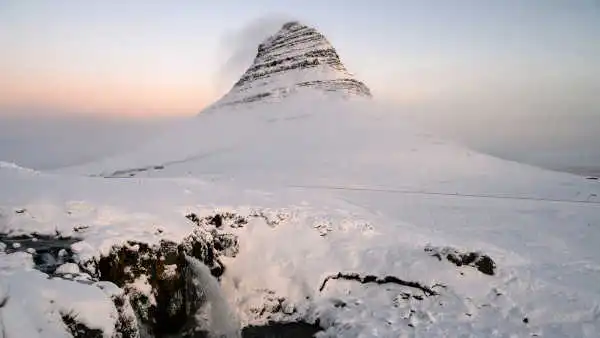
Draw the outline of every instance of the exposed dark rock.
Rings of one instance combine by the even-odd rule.
[[[314,81],[301,82],[296,85],[303,87],[310,87],[319,88],[325,91],[335,91],[341,88],[345,90],[350,93],[358,94],[369,91],[368,87],[361,82],[354,79],[335,79],[337,80],[322,81],[318,80]],[[335,87],[330,85],[335,84]]]
[[[116,295],[111,297],[116,308],[118,313],[118,317],[117,322],[115,327],[116,331],[120,336],[120,338],[136,338],[140,337],[137,318],[128,310],[131,306],[127,295]]]
[[[8,300],[8,294],[0,293],[0,309],[4,307],[7,304]],[[1,289],[0,291],[1,292]]]
[[[187,218],[199,227],[204,228],[209,225],[219,228],[227,227],[236,228],[242,227],[249,222],[249,218],[258,218],[262,219],[270,226],[275,226],[287,220],[289,216],[287,214],[281,213],[270,215],[261,210],[253,210],[247,217],[228,212],[224,212],[200,218],[195,214],[193,212],[185,216]]]
[[[186,215],[186,219],[187,218],[198,226],[200,227],[204,227],[207,225],[212,225],[218,228],[222,228],[223,226],[227,225],[233,228],[240,227],[248,223],[248,218],[233,213],[225,212],[222,213],[217,213],[213,215],[207,216],[201,219],[197,215],[193,213]]]
[[[276,93],[285,96],[289,89],[296,87],[305,87],[330,92],[337,92],[347,95],[370,97],[371,93],[368,87],[361,82],[353,78],[341,61],[339,55],[323,34],[312,28],[297,22],[290,22],[283,25],[281,29],[258,46],[257,53],[253,63],[234,85],[229,95],[220,105],[231,105],[259,101],[269,97]],[[290,83],[286,81],[278,83],[277,76],[290,71],[299,72],[306,71],[309,76],[304,82],[296,83]],[[253,91],[245,92],[256,86],[264,89],[259,92]],[[318,76],[321,72],[329,74],[324,77]],[[333,78],[331,74],[337,74]]]
[[[92,329],[83,324],[77,320],[76,315],[69,313],[62,313],[61,316],[64,323],[73,337],[76,338],[103,338],[103,334],[102,330],[96,329]]]
[[[438,258],[440,261],[444,259],[458,266],[471,266],[476,268],[481,272],[487,275],[495,275],[496,264],[489,256],[479,252],[462,252],[456,249],[449,247],[433,247],[427,246],[424,250],[432,256]]]
[[[77,263],[79,268],[88,279],[84,281],[74,280],[106,289],[98,281],[109,281],[122,289],[123,293],[109,295],[118,313],[115,329],[119,337],[134,338],[142,336],[157,337],[208,337],[206,332],[200,331],[195,316],[206,300],[201,288],[192,283],[184,255],[195,257],[209,267],[212,275],[218,278],[223,274],[225,267],[220,260],[221,256],[236,257],[239,247],[237,236],[223,231],[226,227],[234,228],[246,225],[251,217],[261,218],[268,224],[274,226],[286,220],[286,215],[257,211],[248,216],[224,212],[201,218],[191,213],[186,217],[195,224],[193,232],[180,243],[163,240],[156,244],[128,241],[111,249],[108,255],[95,258],[88,261],[77,261],[70,246],[80,239],[58,236],[41,236],[35,235],[15,237],[0,234],[0,242],[6,244],[8,253],[32,248],[37,268],[49,274],[49,278],[61,278],[73,280],[77,273],[57,273],[56,267],[68,262]],[[262,326],[250,326],[243,329],[241,337],[309,337],[321,330],[320,325],[301,322],[280,323],[272,322]],[[63,313],[62,318],[69,332],[75,337],[103,337],[103,331],[89,328],[78,320],[75,313]],[[293,314],[296,308],[285,305],[285,299],[272,294],[272,300],[262,310],[267,320],[272,320],[270,313]],[[76,231],[84,231],[86,226],[78,226]],[[7,302],[4,298],[0,303],[0,308]]]
[[[278,213],[275,215],[269,215],[262,210],[254,210],[250,215],[251,217],[262,218],[267,224],[268,225],[273,227],[287,220],[289,216],[283,213]]]
[[[187,294],[185,290],[185,280],[181,266],[186,263],[180,255],[176,243],[163,242],[157,247],[152,247],[144,243],[129,242],[127,246],[113,249],[109,255],[101,258],[97,263],[98,280],[109,281],[124,289],[129,296],[132,304],[141,323],[151,328],[155,334],[173,333],[178,331],[186,322],[191,314],[186,311]],[[133,285],[136,280],[148,283],[151,288],[151,294],[142,293]]]
[[[219,228],[223,226],[223,216],[220,214],[216,214],[213,216],[208,218],[209,225],[210,223],[218,228]]]
[[[337,299],[332,301],[334,302],[333,303],[334,307],[339,308],[345,308],[347,305],[347,303],[341,300]]]
[[[589,180],[596,180],[600,179],[597,177],[591,176],[586,178]]]
[[[319,291],[323,291],[326,285],[329,280],[336,280],[340,279],[352,281],[356,281],[363,284],[370,283],[383,284],[387,284],[389,283],[418,289],[422,291],[426,296],[433,296],[439,294],[431,288],[422,284],[418,282],[410,281],[406,281],[394,276],[389,276],[379,277],[372,275],[361,275],[357,273],[341,273],[340,273],[326,277],[320,286]]]
[[[239,245],[237,236],[227,233],[214,233],[214,241],[213,243],[214,249],[221,253],[223,255],[229,257],[234,257],[238,254],[239,250]]]
[[[235,256],[238,251],[237,238],[231,234],[219,232],[215,229],[209,230],[207,225],[215,226],[225,219],[231,219],[229,215],[212,216],[201,220],[196,215],[190,214],[187,218],[199,225],[192,234],[179,243],[162,240],[158,245],[129,241],[121,246],[113,247],[108,255],[81,265],[99,280],[111,282],[124,289],[136,313],[138,321],[151,335],[160,336],[168,334],[178,334],[194,320],[194,315],[204,301],[203,296],[195,286],[190,285],[186,269],[185,255],[195,257],[209,267],[214,277],[221,277],[225,268],[218,258],[222,255]],[[146,284],[151,292],[144,292],[138,289],[140,284]]]
[[[89,226],[83,225],[79,226],[75,226],[73,229],[73,231],[77,232],[81,232],[86,230],[90,227]]]
[[[98,175],[91,175],[92,177],[101,176],[105,178],[120,178],[135,177],[137,174],[154,170],[162,170],[166,167],[163,165],[153,165],[155,166],[150,166],[120,170],[115,171],[111,173]]]
[[[120,170],[116,171],[109,175],[107,176],[110,177],[117,177],[125,175],[129,175],[131,177],[135,176],[138,173],[144,172],[148,170],[150,168],[145,167],[143,168],[138,168],[132,169]]]

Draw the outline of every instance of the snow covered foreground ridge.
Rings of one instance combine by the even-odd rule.
[[[490,337],[597,337],[600,330],[600,224],[600,184],[571,175],[551,172],[478,154],[413,128],[393,114],[378,110],[372,100],[346,100],[344,88],[330,92],[320,86],[295,86],[311,76],[323,81],[344,74],[329,51],[315,64],[286,69],[274,64],[259,76],[239,84],[216,106],[138,151],[94,163],[73,172],[102,175],[91,177],[31,171],[16,165],[0,164],[0,334],[10,337],[128,337],[226,335],[256,337],[276,331],[287,337],[306,337],[318,331],[318,337]],[[323,45],[323,40],[302,25],[290,24],[261,47],[263,57],[277,55],[279,44],[290,57],[306,46]],[[277,93],[256,101],[234,102],[262,91]]]

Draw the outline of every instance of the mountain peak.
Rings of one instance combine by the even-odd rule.
[[[315,29],[296,21],[292,21],[284,24],[279,31],[262,42],[258,47],[256,56],[252,64],[235,84],[228,94],[223,97],[217,105],[231,105],[285,97],[300,90],[309,89],[340,94],[346,97],[352,96],[371,97],[370,89],[363,83],[357,80],[348,71],[341,61],[337,52],[324,35]]]

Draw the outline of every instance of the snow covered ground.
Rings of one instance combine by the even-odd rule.
[[[179,243],[196,228],[186,217],[192,213],[200,218],[228,212],[248,220],[243,224],[225,223],[224,228],[238,237],[239,251],[235,257],[221,257],[226,272],[220,278],[220,295],[211,294],[208,301],[225,298],[235,315],[221,317],[237,322],[218,325],[261,325],[271,321],[304,321],[321,325],[320,337],[493,337],[597,337],[600,331],[600,183],[577,176],[545,170],[480,154],[411,126],[391,111],[366,98],[349,98],[338,93],[290,86],[290,91],[264,101],[225,106],[216,105],[134,152],[48,173],[0,162],[0,233],[5,237],[0,259],[0,337],[70,337],[72,330],[68,324],[72,318],[107,337],[115,336],[121,311],[111,299],[125,292],[110,282],[99,282],[77,269],[94,258],[108,255],[114,246],[127,246],[127,240],[157,245],[162,239]],[[59,267],[60,276],[50,276],[36,268],[33,240],[28,240],[32,248],[19,248],[19,243],[5,239],[28,234],[77,238],[71,246],[74,261]],[[148,280],[137,279],[134,285],[141,292],[151,292]],[[494,261],[481,268],[474,259],[485,256]],[[279,74],[277,88],[286,79]]]
[[[240,237],[240,254],[224,260],[227,270],[220,285],[243,325],[257,325],[269,320],[319,320],[324,336],[370,337],[423,336],[596,336],[600,329],[600,250],[596,247],[600,239],[600,184],[583,178],[504,161],[466,150],[413,129],[384,111],[364,111],[364,103],[321,98],[303,107],[293,100],[205,115],[188,125],[181,138],[162,139],[135,154],[90,165],[85,168],[109,168],[103,174],[128,168],[155,168],[118,178],[87,177],[55,173],[43,173],[4,164],[0,168],[0,232],[15,235],[30,233],[83,237],[73,248],[81,261],[109,253],[110,247],[130,239],[154,244],[165,238],[178,242],[192,231],[184,216],[191,212],[206,216],[218,210],[247,216],[259,210],[281,220],[276,225],[259,218],[231,231]],[[101,288],[61,279],[47,279],[44,274],[34,269],[30,253],[1,254],[2,287],[9,299],[1,311],[6,336],[66,336],[59,314],[71,311],[90,327],[111,335],[116,311]],[[458,267],[425,251],[428,246],[483,252],[495,261],[497,268],[493,277],[468,266]],[[437,295],[428,295],[412,287],[331,279],[319,290],[326,277],[341,273],[397,278],[435,288]],[[211,156],[201,156],[213,149],[219,149]],[[85,231],[74,231],[84,224]]]

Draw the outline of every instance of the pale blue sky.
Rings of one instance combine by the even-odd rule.
[[[218,96],[227,86],[219,81],[220,70],[234,48],[228,42],[241,30],[261,18],[295,18],[319,28],[335,45],[347,66],[371,87],[377,96],[403,103],[427,100],[455,100],[470,97],[480,99],[499,96],[508,98],[525,95],[552,96],[562,92],[566,100],[575,97],[591,101],[600,87],[600,4],[597,0],[579,1],[530,0],[478,1],[404,1],[390,0],[322,1],[304,0],[300,2],[267,0],[253,1],[156,1],[0,0],[0,67],[4,80],[0,80],[0,105],[22,108],[28,106],[102,112],[192,114]]]

